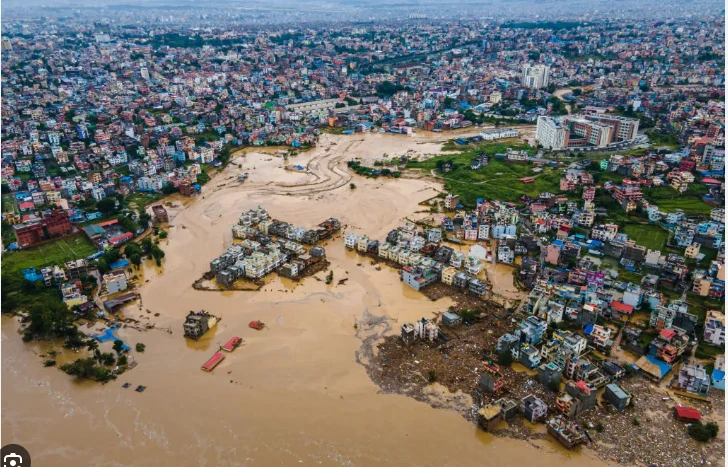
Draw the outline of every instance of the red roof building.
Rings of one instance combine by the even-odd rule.
[[[633,306],[614,300],[611,303],[611,305],[612,309],[620,313],[628,314],[632,314],[633,312]]]
[[[675,415],[677,419],[683,422],[697,422],[701,420],[701,415],[699,411],[695,408],[679,405],[675,407]]]
[[[208,372],[213,370],[225,357],[221,352],[216,352],[202,367],[203,370],[208,371]]]

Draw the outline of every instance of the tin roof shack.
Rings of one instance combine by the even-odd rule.
[[[488,431],[492,431],[498,424],[502,420],[501,413],[501,407],[494,403],[495,404],[490,404],[481,408],[477,411],[478,420],[478,424],[483,430]]]
[[[693,423],[701,421],[701,415],[698,409],[680,405],[675,406],[675,416],[679,421],[687,423]]]
[[[532,423],[535,423],[544,419],[547,415],[548,407],[542,400],[531,394],[522,398],[520,402],[519,408],[521,412],[528,421]]]
[[[633,364],[633,368],[639,371],[644,376],[650,380],[657,383],[663,379],[672,368],[669,364],[658,359],[650,355],[644,355]]]
[[[209,330],[216,325],[218,318],[203,310],[199,312],[190,311],[183,326],[185,337],[190,339],[197,340]]]
[[[485,391],[493,393],[500,391],[504,383],[503,376],[497,364],[486,364],[484,370],[486,371],[480,376],[479,385]]]
[[[556,438],[561,444],[570,449],[576,446],[587,442],[587,436],[583,429],[576,423],[568,421],[565,417],[559,415],[548,420],[547,425],[548,433]]]
[[[621,411],[625,409],[629,404],[631,397],[628,392],[623,389],[616,384],[613,383],[606,386],[605,391],[603,395],[604,399],[613,405],[617,410]]]
[[[407,345],[412,345],[415,341],[415,326],[410,323],[404,323],[401,328],[401,335],[403,342]]]
[[[462,323],[462,317],[454,313],[450,312],[444,312],[441,318],[442,324],[446,326],[451,327]]]
[[[710,385],[710,378],[704,368],[701,364],[690,365],[684,364],[676,377],[674,377],[671,385],[674,390],[679,391],[683,395],[702,399],[708,396]]]
[[[559,366],[552,362],[547,363],[543,364],[538,368],[538,373],[536,378],[538,382],[545,386],[550,388],[555,384],[561,382],[562,376],[562,371]]]

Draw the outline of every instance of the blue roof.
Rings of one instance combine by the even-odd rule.
[[[112,269],[118,269],[125,268],[129,266],[129,261],[125,259],[121,259],[116,261],[108,266]]]
[[[584,329],[584,334],[589,335],[592,333],[594,325],[593,323],[589,323],[591,324],[587,324]]]
[[[661,373],[659,378],[661,379],[673,368],[669,364],[650,355],[646,355],[647,360],[651,363],[656,364],[659,368]]]

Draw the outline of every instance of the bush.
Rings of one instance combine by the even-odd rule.
[[[596,426],[596,430],[598,433],[602,433],[604,430],[604,425],[602,423],[598,423]]]
[[[432,383],[436,382],[437,378],[436,372],[433,370],[429,370],[428,375],[428,380],[431,384]]]
[[[711,439],[717,436],[719,430],[719,426],[715,422],[711,422],[704,424],[701,422],[694,422],[688,429],[688,433],[691,437],[697,441],[702,442],[707,442]]]
[[[632,421],[633,425],[638,426],[640,426],[640,422],[635,416]]]

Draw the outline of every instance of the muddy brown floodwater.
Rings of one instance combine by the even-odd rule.
[[[172,210],[163,272],[147,266],[141,288],[142,306],[132,305],[124,311],[126,316],[156,323],[157,329],[141,332],[124,327],[117,332],[127,344],[146,343],[146,353],[131,352],[139,366],[106,385],[77,381],[41,362],[48,344],[22,343],[15,318],[2,317],[2,443],[19,443],[29,450],[36,466],[192,465],[196,466],[295,465],[398,465],[443,466],[488,465],[521,466],[537,461],[542,466],[579,466],[602,465],[589,451],[567,452],[551,441],[528,442],[495,438],[477,429],[454,411],[438,410],[403,396],[380,394],[357,359],[366,357],[362,338],[377,338],[372,323],[387,323],[394,332],[400,324],[447,308],[449,300],[431,301],[404,286],[389,267],[378,270],[365,259],[344,250],[341,237],[325,243],[335,279],[330,286],[311,277],[300,283],[274,278],[259,292],[204,292],[190,287],[232,240],[230,228],[242,211],[262,203],[274,217],[306,226],[337,216],[345,227],[379,239],[418,209],[417,203],[435,195],[439,187],[423,179],[371,180],[356,178],[357,189],[351,191],[345,161],[353,157],[371,158],[383,154],[427,147],[427,138],[387,135],[325,136],[317,148],[290,160],[309,167],[312,173],[294,177],[284,174],[283,163],[258,163],[271,154],[250,154],[239,158],[205,187],[202,195],[184,207]],[[182,321],[188,310],[202,308],[223,317],[214,332],[194,344],[181,337]],[[229,355],[211,375],[199,368],[219,345],[235,334],[245,338],[245,345]],[[237,184],[238,162],[251,174],[249,182]],[[249,320],[264,320],[267,329],[257,332],[248,327]],[[133,391],[136,385],[148,386],[144,394]],[[341,286],[338,279],[350,278]],[[133,388],[120,387],[128,381]]]

